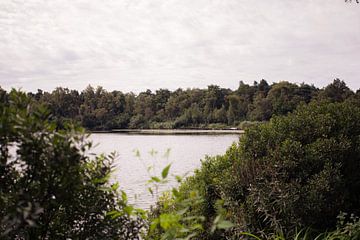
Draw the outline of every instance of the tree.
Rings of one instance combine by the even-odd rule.
[[[132,208],[127,205],[125,195],[121,196],[117,189],[117,184],[109,185],[109,179],[112,168],[113,155],[107,156],[102,155],[91,159],[85,152],[91,147],[91,143],[86,140],[83,130],[71,125],[64,124],[63,129],[59,130],[55,122],[50,120],[48,111],[43,107],[36,104],[23,93],[14,90],[9,93],[7,101],[0,102],[0,227],[0,239],[127,239],[137,237],[142,222],[135,216],[130,216]],[[115,217],[109,213],[118,213]]]
[[[267,82],[266,80],[262,79],[258,85],[257,86],[257,90],[259,94],[259,92],[262,93],[265,97],[271,88]]]
[[[241,96],[235,95],[231,95],[229,96],[228,97],[229,104],[228,115],[228,124],[233,124],[237,121],[242,120],[246,117],[247,112],[247,108],[248,104],[246,100]]]
[[[253,121],[267,121],[271,118],[272,114],[272,104],[270,100],[268,98],[264,97],[263,93],[260,92],[255,98],[253,104],[252,103],[249,107],[248,118]]]
[[[214,112],[214,118],[215,122],[220,123],[225,123],[226,125],[227,121],[227,114],[224,104],[220,109],[216,109]]]
[[[323,91],[319,93],[319,99],[326,100],[328,100],[332,102],[341,102],[352,96],[354,94],[347,86],[345,82],[337,78],[338,79],[334,79],[333,83],[332,83],[325,87]]]
[[[304,85],[299,86],[295,84],[284,81],[277,83],[273,84],[272,89],[268,92],[267,99],[271,102],[273,114],[280,115],[284,115],[295,110],[298,105],[302,102],[309,102],[311,97],[309,94],[312,94],[311,89],[307,89],[308,87]]]

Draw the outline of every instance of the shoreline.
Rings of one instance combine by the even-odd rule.
[[[115,129],[111,130],[108,130],[90,131],[90,133],[109,133],[130,134],[136,134],[163,135],[173,135],[180,134],[184,135],[191,134],[204,134],[202,135],[211,134],[237,134],[241,135],[245,132],[244,130],[234,129],[213,130],[209,129]]]

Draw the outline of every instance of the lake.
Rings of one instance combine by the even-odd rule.
[[[195,134],[167,135],[115,133],[93,133],[90,138],[97,146],[91,152],[98,154],[103,153],[117,152],[118,156],[115,162],[116,168],[112,180],[120,182],[120,188],[126,192],[131,203],[138,207],[148,209],[151,204],[155,203],[158,195],[163,191],[171,188],[171,186],[176,186],[175,175],[189,175],[193,173],[194,169],[199,167],[203,158],[207,155],[211,156],[225,153],[227,148],[234,142],[238,141],[240,134]],[[161,176],[161,170],[171,162],[168,184],[160,186],[156,194],[153,197],[148,190],[149,185],[147,183],[151,176]]]

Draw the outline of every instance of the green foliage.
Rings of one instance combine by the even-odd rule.
[[[337,214],[341,211],[359,214],[359,187],[360,179],[357,173],[360,169],[359,159],[360,109],[348,104],[313,104],[302,106],[294,113],[286,117],[273,118],[269,124],[260,125],[247,131],[240,144],[240,157],[234,164],[233,170],[238,173],[233,182],[243,191],[237,194],[229,191],[226,192],[238,203],[242,204],[241,216],[235,213],[238,218],[242,218],[249,226],[250,231],[262,234],[281,232],[291,235],[295,228],[308,226],[321,230],[331,229],[335,226]]]
[[[196,170],[194,176],[187,177],[181,185],[179,190],[175,189],[172,190],[172,195],[165,195],[167,196],[171,196],[171,198],[160,198],[155,209],[151,211],[152,216],[159,216],[164,213],[175,213],[183,208],[187,208],[186,214],[195,217],[195,216],[200,217],[201,222],[197,224],[201,224],[203,228],[197,232],[195,239],[219,239],[224,237],[226,232],[233,227],[233,224],[229,221],[225,202],[221,199],[222,197],[219,193],[218,184],[229,177],[230,173],[223,172],[222,170],[230,167],[231,163],[230,161],[225,161],[221,155],[213,158],[208,157],[202,163],[201,170]],[[231,149],[236,148],[234,144]],[[198,200],[194,199],[194,195]]]
[[[306,85],[298,86],[294,84],[287,82],[281,82],[274,84],[268,93],[267,98],[270,102],[272,107],[273,114],[278,115],[284,115],[288,113],[293,111],[301,102],[307,102],[310,100],[303,90]],[[317,89],[313,88],[313,92]],[[310,97],[314,93],[310,93]]]
[[[340,80],[341,79],[335,79],[333,82],[326,87],[325,88],[319,95],[319,99],[331,101],[329,102],[342,102],[344,101],[353,95],[355,94],[347,87],[345,82]]]
[[[190,209],[196,206],[202,202],[202,198],[195,192],[192,192],[188,198],[182,198],[177,194],[177,190],[175,188],[170,192],[165,192],[159,200],[156,207],[150,216],[150,227],[146,237],[146,239],[191,239],[198,235],[203,229],[202,224],[204,220],[204,216],[192,215]]]
[[[360,98],[351,91],[342,80],[336,79],[324,89],[319,89],[311,85],[303,84],[295,84],[284,81],[269,85],[264,79],[251,85],[240,82],[238,89],[234,91],[210,84],[207,89],[179,89],[172,91],[165,89],[159,89],[154,92],[147,90],[136,95],[132,93],[123,93],[119,91],[109,92],[102,88],[89,86],[81,92],[64,88],[57,88],[50,93],[40,90],[36,93],[27,94],[38,102],[45,104],[50,110],[54,119],[60,125],[69,119],[80,122],[83,127],[92,130],[107,130],[125,128],[163,128],[167,129],[176,128],[211,128],[210,124],[221,124],[227,127],[234,127],[243,121],[268,121],[273,115],[284,115],[295,110],[300,104],[312,101],[320,101],[341,102],[349,100],[360,105]]]
[[[206,217],[193,210],[198,208],[202,205],[204,200],[197,190],[189,191],[187,195],[180,194],[177,188],[172,188],[172,190],[162,194],[158,200],[155,207],[152,208],[149,214],[149,228],[145,237],[145,239],[162,239],[166,240],[177,239],[202,239],[206,225],[203,225],[208,221]],[[226,220],[224,213],[226,213],[222,206],[223,202],[219,200],[217,203],[217,214],[214,220],[209,226],[211,229],[210,235],[214,237],[219,235],[215,235],[220,231],[224,232],[234,226],[230,221]],[[170,166],[170,164],[163,169],[162,174],[162,179],[156,177],[155,183],[163,182],[167,177]],[[182,177],[176,176],[179,183],[182,181]]]
[[[91,142],[87,141],[82,129],[64,123],[62,129],[54,122],[46,108],[36,104],[23,93],[13,90],[7,95],[7,100],[0,103],[0,148],[0,229],[1,239],[124,239],[135,238],[143,224],[141,219],[134,215],[123,195],[119,194],[117,184],[110,185],[109,181],[114,155],[107,156],[101,155],[91,159],[85,152],[91,147]],[[121,214],[116,217],[111,216],[107,213],[116,211]]]
[[[231,146],[225,155],[205,158],[199,170],[182,182],[183,177],[175,176],[181,186],[163,194],[149,214],[128,204],[126,193],[118,190],[119,184],[108,184],[115,155],[90,157],[86,153],[91,147],[82,129],[52,116],[36,99],[41,99],[41,93],[30,98],[23,93],[13,90],[8,94],[0,89],[0,207],[0,239],[128,239],[137,238],[141,231],[144,239],[345,239],[360,239],[360,199],[360,108],[355,94],[341,99],[342,103],[314,102],[307,105],[299,102],[307,102],[306,98],[291,106],[299,105],[295,111],[285,116],[273,117],[270,122],[249,127],[239,143]],[[188,102],[184,103],[189,108],[176,118],[185,118],[183,124],[191,123],[201,125],[201,120],[212,121],[211,107],[224,110],[226,106],[234,106],[255,97],[257,92],[264,96],[278,96],[282,100],[286,95],[281,85],[280,95],[271,94],[271,87],[263,82],[252,87],[242,84],[237,93],[248,93],[241,97],[234,96],[229,105],[220,99],[227,94],[215,86],[210,87],[205,104]],[[134,103],[118,110],[127,114],[132,111],[139,111],[129,121],[141,125],[139,119],[148,123],[173,97],[170,92],[163,90],[159,105]],[[94,117],[93,121],[107,121],[105,116],[113,107],[105,107],[102,97],[101,104],[92,99],[107,93],[102,89],[88,87],[84,99],[88,103],[81,108]],[[151,175],[148,183],[156,187],[169,181],[170,163],[161,171],[160,176]],[[116,91],[107,96],[116,96],[129,104],[135,99],[133,95],[124,96]],[[57,99],[66,99],[67,90],[57,89]],[[140,96],[147,101],[156,95],[148,91]],[[308,93],[312,91],[308,86],[301,85],[302,91]],[[276,108],[282,113],[291,112],[290,108]],[[193,99],[203,96],[201,91],[197,91]],[[182,95],[184,91],[176,91],[177,98]],[[155,192],[151,186],[148,191]],[[100,104],[101,108],[93,107]],[[204,105],[207,110],[202,112]],[[347,215],[340,212],[352,213]]]
[[[224,202],[225,216],[236,226],[217,238],[239,239],[244,237],[244,232],[252,233],[265,238],[274,238],[279,235],[285,238],[290,238],[298,233],[296,229],[311,228],[312,233],[332,231],[336,228],[337,217],[340,212],[349,212],[359,217],[360,201],[360,177],[358,173],[360,169],[360,108],[350,102],[338,103],[323,103],[315,102],[308,105],[301,105],[295,112],[283,117],[275,117],[268,123],[257,125],[246,130],[246,134],[241,137],[239,145],[233,145],[225,155],[207,158],[202,163],[201,168],[197,171],[182,184],[179,192],[181,196],[188,196],[191,191],[197,191],[203,198],[203,202],[198,206],[191,209],[192,214],[205,216],[204,226],[210,226],[213,222],[217,215],[217,202],[220,198]],[[212,239],[211,228],[205,227],[210,230],[202,232],[201,239]],[[353,232],[359,233],[355,223]]]

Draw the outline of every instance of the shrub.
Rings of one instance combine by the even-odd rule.
[[[226,233],[227,239],[238,239],[242,237],[244,231],[268,238],[281,235],[287,238],[296,235],[296,229],[311,228],[313,232],[321,232],[335,230],[337,217],[340,212],[348,212],[356,215],[360,215],[360,145],[360,108],[350,103],[312,103],[308,105],[302,105],[293,113],[286,116],[272,118],[270,122],[249,128],[241,138],[239,144],[231,147],[225,155],[208,158],[202,162],[201,168],[180,187],[180,194],[186,195],[191,191],[196,190],[204,197],[204,203],[192,211],[205,216],[209,225],[216,215],[216,199],[222,199],[227,210],[226,215],[236,225],[231,231]],[[213,239],[205,233],[203,239]]]
[[[224,156],[207,157],[202,161],[201,168],[195,171],[194,175],[186,178],[172,198],[178,201],[170,201],[169,198],[163,198],[158,201],[156,208],[152,210],[152,215],[159,216],[164,213],[175,213],[181,209],[183,200],[188,201],[188,199],[192,199],[194,192],[198,194],[201,201],[196,204],[192,200],[192,204],[188,204],[188,215],[204,217],[202,223],[203,230],[198,232],[199,235],[193,239],[222,239],[227,231],[232,227],[232,224],[228,225],[227,218],[227,214],[224,208],[226,203],[221,200],[223,197],[220,185],[225,184],[226,180],[230,178],[231,172],[223,171],[230,168],[232,161],[228,161],[227,157],[236,157],[231,153],[237,148],[237,144],[233,144]],[[219,225],[220,223],[220,227],[215,227]]]
[[[93,159],[84,154],[91,147],[91,143],[87,141],[82,129],[64,123],[64,129],[59,129],[55,123],[49,120],[49,115],[46,109],[33,103],[22,93],[12,90],[6,100],[0,103],[0,239],[127,239],[137,237],[142,222],[135,216],[131,216],[131,207],[127,205],[125,195],[121,198],[116,184],[110,186],[109,177],[112,170],[112,160],[114,156],[98,156]],[[116,212],[118,217],[110,216],[108,212]]]
[[[307,106],[303,105],[293,113],[285,117],[275,117],[268,124],[260,125],[248,130],[240,142],[240,155],[233,168],[237,173],[234,181],[241,189],[240,193],[226,192],[234,198],[234,202],[242,204],[242,216],[236,216],[244,219],[250,230],[257,233],[267,233],[284,232],[289,235],[293,233],[296,228],[309,227],[322,231],[334,228],[336,223],[336,217],[340,211],[352,213],[358,215],[360,207],[360,177],[358,173],[360,169],[360,109],[350,104],[323,104],[313,103]]]

